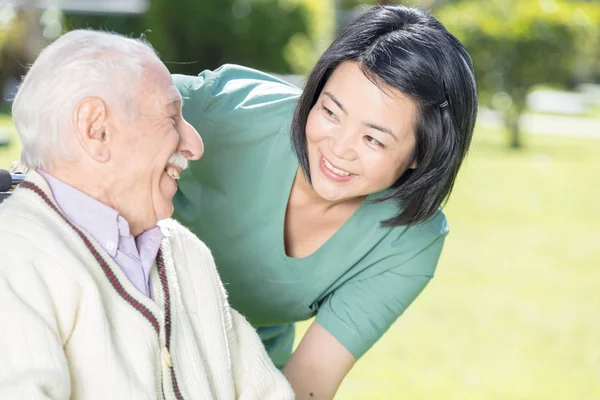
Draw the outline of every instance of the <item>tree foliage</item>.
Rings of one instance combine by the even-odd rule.
[[[225,63],[236,63],[274,72],[285,73],[297,72],[297,67],[293,64],[294,58],[290,52],[296,57],[312,50],[312,39],[310,35],[310,11],[305,0],[204,0],[200,1],[178,0],[152,0],[150,9],[144,15],[137,17],[69,16],[67,23],[68,28],[90,27],[110,30],[134,36],[143,35],[153,45],[173,73],[196,74],[205,68],[215,68]]]
[[[436,14],[449,30],[457,36],[466,47],[473,58],[481,100],[485,104],[491,104],[502,112],[506,126],[511,134],[510,146],[516,148],[521,147],[519,117],[526,107],[526,96],[534,85],[570,86],[577,80],[591,76],[600,56],[599,50],[600,8],[594,4],[575,1],[553,0],[532,1],[510,0],[491,0],[484,2],[477,0],[465,0],[442,8]]]
[[[364,5],[402,5],[421,8],[427,10],[431,10],[444,5],[461,1],[462,0],[336,0],[342,9],[350,9]]]

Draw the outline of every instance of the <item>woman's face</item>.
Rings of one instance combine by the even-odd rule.
[[[417,103],[394,88],[383,86],[384,92],[366,77],[356,62],[344,62],[335,69],[309,114],[306,127],[307,148],[312,185],[319,196],[328,201],[337,202],[360,198],[390,188],[407,169],[417,167],[413,157],[416,142],[414,129],[417,112]]]

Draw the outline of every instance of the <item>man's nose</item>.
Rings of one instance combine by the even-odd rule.
[[[194,127],[184,120],[182,128],[180,130],[180,140],[179,147],[178,151],[185,155],[188,160],[198,160],[202,155],[204,151],[204,146],[202,138]]]

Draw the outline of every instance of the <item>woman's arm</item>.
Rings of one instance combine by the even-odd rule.
[[[317,322],[313,322],[306,333],[297,349],[293,354],[284,368],[283,373],[291,384],[296,394],[296,399],[301,400],[305,399],[312,400],[328,400],[333,398],[342,381],[355,363],[354,357],[339,341]]]
[[[342,381],[358,359],[378,340],[423,290],[430,280],[440,255],[444,240],[443,235],[431,241],[426,235],[424,248],[417,240],[405,238],[395,255],[391,255],[380,262],[381,271],[341,286],[319,305],[316,318],[285,367],[283,372],[291,384],[299,399],[332,399]]]

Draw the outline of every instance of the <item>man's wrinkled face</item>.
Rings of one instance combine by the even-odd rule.
[[[114,162],[118,164],[123,179],[117,179],[119,190],[114,191],[124,198],[112,200],[131,210],[128,214],[135,214],[138,221],[128,221],[140,223],[147,229],[155,225],[157,221],[171,216],[173,212],[172,199],[177,190],[177,180],[181,171],[187,167],[187,161],[200,158],[203,152],[203,143],[198,133],[181,115],[182,99],[166,67],[158,61],[151,61],[141,79],[141,87],[137,112],[130,121],[124,117],[113,117],[113,130],[116,134],[112,152]]]

